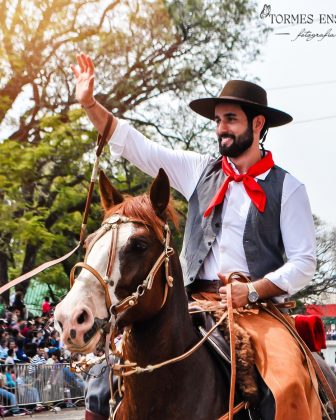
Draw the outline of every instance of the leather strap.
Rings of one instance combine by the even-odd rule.
[[[233,310],[232,299],[232,283],[228,283],[226,288],[227,292],[227,301],[228,321],[230,341],[230,348],[231,370],[230,387],[229,406],[228,419],[233,420],[234,410],[235,382],[236,384],[236,360],[235,345],[234,322]]]
[[[233,415],[237,414],[237,413],[243,409],[248,409],[249,405],[247,402],[241,401],[243,402],[238,403],[233,409]],[[219,418],[218,420],[229,420],[229,412]]]
[[[20,276],[6,284],[0,288],[0,295],[2,294],[9,289],[36,275],[41,272],[65,260],[75,253],[81,245],[81,243],[78,243],[76,247],[68,253],[61,257],[45,263],[26,273]]]
[[[97,140],[96,159],[93,168],[89,187],[83,218],[80,234],[80,242],[83,243],[85,238],[87,224],[90,206],[91,205],[92,197],[93,192],[95,183],[97,181],[99,165],[99,159],[102,152],[103,148],[107,142],[107,137],[109,133],[113,120],[112,114],[108,114],[108,118],[102,135],[98,134]]]
[[[113,224],[111,228],[112,228],[111,245],[109,253],[109,258],[107,267],[106,274],[107,279],[110,279],[112,273],[116,255],[117,241],[118,233],[119,229],[117,224]]]
[[[107,137],[109,133],[114,118],[112,114],[110,113],[109,112],[107,121],[102,135],[98,134],[97,140],[97,144],[96,155],[98,157],[100,156],[104,147],[107,143],[108,141]]]
[[[106,305],[108,309],[111,307],[112,303],[109,292],[108,285],[101,276],[94,268],[83,262],[79,262],[75,264],[71,270],[70,275],[70,288],[73,286],[75,279],[74,277],[75,271],[77,267],[81,267],[87,270],[92,274],[93,274],[95,278],[99,281],[104,290],[105,298]]]

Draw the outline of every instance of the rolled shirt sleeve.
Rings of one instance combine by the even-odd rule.
[[[309,201],[305,187],[288,174],[287,173],[284,183],[284,191],[282,199],[282,204],[280,220],[280,224],[287,262],[278,269],[264,276],[289,295],[293,295],[306,286],[313,277],[316,269],[316,237],[314,224]],[[296,181],[297,185],[294,185]]]
[[[196,186],[201,174],[211,159],[210,155],[202,155],[196,152],[180,150],[172,150],[149,140],[128,123],[126,120],[118,120],[117,126],[110,140],[110,147],[112,159],[116,159],[122,156],[128,160],[144,172],[153,177],[157,175],[159,169],[163,168],[167,174],[172,187],[179,191],[188,201],[191,196]]]

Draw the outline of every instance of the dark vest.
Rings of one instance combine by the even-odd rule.
[[[280,215],[283,183],[286,171],[275,165],[264,180],[257,180],[266,194],[267,200],[264,213],[259,212],[252,202],[249,209],[243,237],[243,245],[250,274],[253,280],[261,278],[266,274],[279,268],[284,264],[284,249],[280,227]],[[185,284],[188,285],[194,281],[200,268],[209,252],[216,237],[221,229],[222,221],[221,215],[222,211],[222,205],[217,206],[206,219],[203,215],[211,200],[224,181],[226,176],[223,172],[221,166],[221,158],[211,162],[204,171],[189,201],[188,213],[182,250],[180,257],[183,271]]]

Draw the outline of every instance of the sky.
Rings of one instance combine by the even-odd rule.
[[[269,35],[266,44],[261,46],[261,54],[256,61],[245,66],[242,70],[253,77],[259,79],[259,84],[267,90],[269,106],[283,110],[293,116],[294,121],[286,126],[271,129],[266,140],[266,148],[271,150],[276,164],[284,168],[306,185],[313,213],[330,225],[336,227],[336,137],[335,133],[336,115],[336,17],[335,0],[323,0],[319,2],[310,0],[267,0],[268,14],[262,21],[274,30]],[[259,13],[263,10],[266,1],[257,1]],[[303,23],[298,24],[298,16]],[[317,34],[313,39],[311,34]]]

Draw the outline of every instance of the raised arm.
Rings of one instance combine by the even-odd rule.
[[[102,134],[108,118],[109,111],[98,102],[93,96],[94,86],[94,66],[93,62],[89,56],[82,53],[76,56],[77,60],[78,66],[70,65],[76,79],[76,98],[81,105],[85,110],[92,123],[100,134]],[[117,125],[117,120],[114,116],[113,121],[108,137],[110,139]]]
[[[203,155],[189,151],[168,149],[148,139],[125,121],[114,118],[108,137],[113,157],[116,158],[121,156],[125,158],[144,172],[153,177],[157,175],[159,168],[163,168],[169,176],[171,186],[176,189],[188,199],[189,199],[196,186],[200,176],[211,157],[207,155]],[[103,132],[109,115],[109,111],[96,101],[93,95],[94,85],[94,66],[90,57],[82,53],[77,56],[78,67],[70,66],[76,78],[76,97],[78,101],[86,111],[89,118],[99,133]]]

